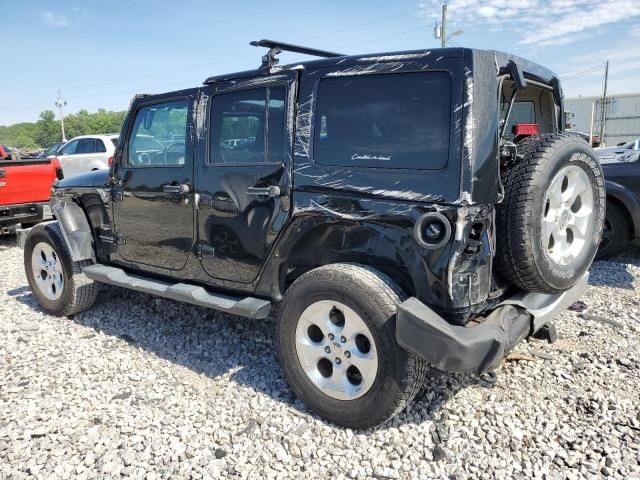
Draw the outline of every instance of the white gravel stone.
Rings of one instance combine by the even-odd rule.
[[[425,391],[410,407],[384,426],[362,432],[335,427],[308,413],[288,388],[276,359],[272,320],[258,321],[237,318],[117,288],[103,286],[96,307],[73,318],[59,318],[44,314],[29,291],[15,237],[0,238],[0,478],[94,478],[127,477],[139,479],[182,478],[213,479],[287,478],[396,479],[445,478],[640,478],[640,295],[640,249],[636,247],[612,262],[597,262],[593,266],[583,314],[565,312],[555,322],[560,339],[554,344],[531,340],[516,349],[535,360],[504,362],[494,388],[488,388],[471,375],[436,375],[428,381]]]

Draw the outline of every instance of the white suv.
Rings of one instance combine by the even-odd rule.
[[[66,143],[58,152],[57,157],[59,160],[65,177],[68,177],[91,171],[109,168],[111,164],[118,138],[118,134],[110,134],[106,135],[87,135],[75,137]]]

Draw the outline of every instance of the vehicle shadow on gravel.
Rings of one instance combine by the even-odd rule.
[[[640,244],[634,243],[618,256],[606,261],[595,261],[590,268],[590,273],[589,284],[593,286],[602,286],[627,289],[631,290],[635,289],[635,276],[629,271],[628,266],[640,266]]]
[[[14,247],[17,245],[17,238],[15,234],[0,234],[0,252],[1,252],[6,249]]]
[[[186,367],[196,373],[215,380],[223,376],[235,382],[267,395],[291,408],[295,414],[311,415],[320,420],[301,403],[290,389],[279,366],[274,339],[275,326],[273,319],[253,320],[225,314],[108,285],[102,285],[98,300],[93,308],[86,312],[69,317],[77,324],[118,339],[108,343],[107,349],[140,348],[174,364]],[[474,385],[484,385],[475,375],[455,375],[433,372],[426,381],[425,387],[406,412],[380,428],[405,424],[418,424],[438,418],[441,407],[461,390]],[[38,311],[43,312],[27,285],[6,292],[18,301]],[[210,398],[215,401],[215,389],[224,387],[214,383]],[[81,336],[81,340],[90,341],[96,334]]]

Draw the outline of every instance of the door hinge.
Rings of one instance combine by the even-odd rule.
[[[201,259],[206,256],[214,256],[215,252],[215,248],[211,246],[206,244],[198,244],[196,250],[198,259]]]
[[[110,227],[99,227],[97,233],[98,239],[102,242],[113,245],[122,245],[126,243],[124,235],[112,231]]]

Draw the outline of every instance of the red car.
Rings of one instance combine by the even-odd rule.
[[[36,159],[8,160],[4,157],[0,161],[0,232],[6,232],[9,226],[20,223],[24,226],[29,226],[40,222],[43,218],[43,207],[48,204],[51,193],[51,187],[54,181],[63,177],[62,170],[57,159]],[[5,150],[0,146],[0,154],[6,154]]]

